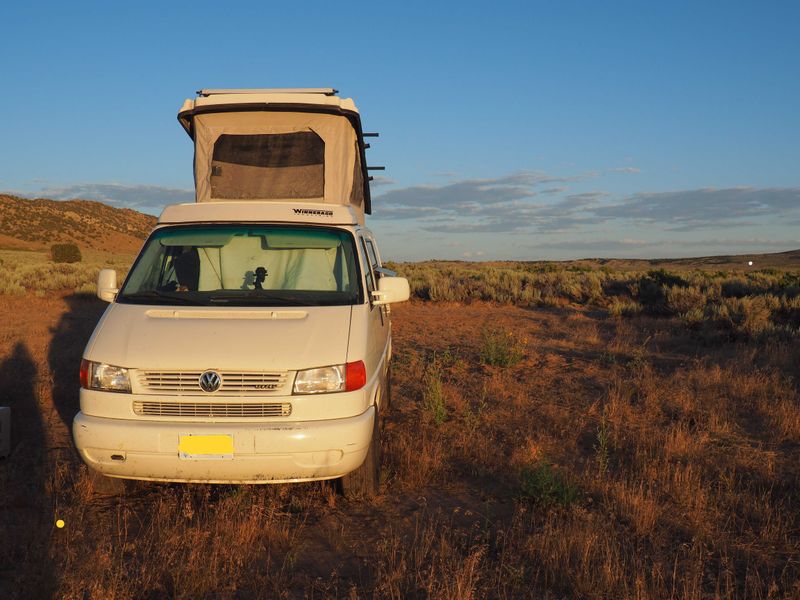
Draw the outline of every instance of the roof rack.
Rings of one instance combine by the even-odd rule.
[[[328,96],[332,96],[338,93],[338,90],[331,88],[271,88],[267,89],[201,89],[196,92],[199,97],[207,97],[212,95],[229,94],[268,94],[272,93],[279,94],[320,94]]]

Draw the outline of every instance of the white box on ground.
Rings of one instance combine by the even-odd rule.
[[[0,407],[0,458],[6,457],[10,454],[11,446],[11,407]]]

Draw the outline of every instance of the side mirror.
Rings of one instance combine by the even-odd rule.
[[[102,300],[108,302],[113,302],[119,290],[117,286],[117,277],[115,269],[101,269],[98,275],[97,290],[97,296]]]
[[[403,277],[389,276],[383,276],[378,279],[378,290],[373,292],[373,305],[384,305],[392,303],[407,301],[410,296],[410,287],[407,279]]]

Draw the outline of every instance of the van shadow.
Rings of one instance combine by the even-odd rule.
[[[37,366],[24,342],[17,342],[10,355],[0,362],[0,403],[11,407],[11,455],[0,460],[0,538],[3,542],[0,546],[0,598],[48,597],[54,592],[56,583],[49,557],[51,531],[52,499],[47,487],[48,470],[47,441],[37,393]]]
[[[48,354],[48,362],[53,381],[52,391],[53,403],[64,425],[71,431],[72,422],[79,409],[79,370],[84,348],[94,328],[108,305],[96,298],[78,294],[64,297],[69,309],[63,313],[52,333]]]

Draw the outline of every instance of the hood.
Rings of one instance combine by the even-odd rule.
[[[87,346],[84,357],[91,360],[128,368],[162,370],[196,370],[213,369],[251,371],[290,371],[346,362],[352,306],[290,307],[285,308],[173,307],[135,305],[113,303],[106,311]]]

